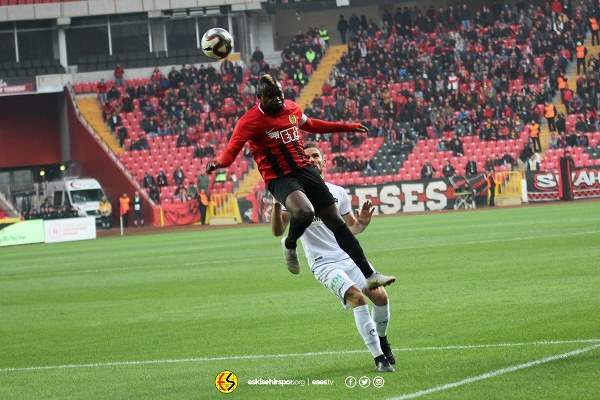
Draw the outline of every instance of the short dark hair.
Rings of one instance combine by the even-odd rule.
[[[268,74],[264,74],[260,78],[256,88],[256,92],[257,96],[258,97],[262,96],[267,89],[273,88],[280,87],[279,83],[272,75]]]
[[[304,149],[311,148],[316,148],[323,156],[323,153],[319,147],[317,143],[318,142],[312,141],[307,141],[304,145]]]

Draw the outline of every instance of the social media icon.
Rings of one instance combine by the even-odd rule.
[[[376,376],[373,380],[372,382],[374,387],[379,388],[383,387],[385,383],[384,378],[380,377],[381,376]]]
[[[359,379],[359,385],[363,388],[365,388],[369,386],[371,382],[369,377],[363,376]]]
[[[345,379],[345,383],[348,388],[353,388],[356,386],[357,382],[356,378],[352,377],[354,376],[349,376]]]

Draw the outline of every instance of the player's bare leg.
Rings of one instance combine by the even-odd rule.
[[[300,266],[296,248],[297,248],[297,241],[302,235],[306,229],[312,222],[314,218],[314,210],[311,203],[303,191],[294,191],[288,195],[285,204],[286,208],[292,215],[289,227],[288,236],[282,239],[282,249],[288,270],[295,274],[300,273]]]

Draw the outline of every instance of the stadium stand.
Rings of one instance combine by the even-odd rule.
[[[254,60],[246,70],[228,61],[222,62],[218,71],[210,65],[184,65],[179,69],[172,67],[166,74],[157,66],[150,77],[142,79],[126,79],[123,86],[116,86],[115,81],[75,83],[74,90],[77,95],[96,93],[102,85],[106,85],[107,102],[99,102],[96,98],[85,96],[78,100],[79,107],[94,128],[140,183],[147,172],[154,176],[162,169],[170,182],[175,166],[183,165],[186,176],[185,187],[194,182],[199,171],[204,169],[211,154],[194,155],[194,148],[197,143],[203,150],[209,145],[214,153],[223,152],[236,120],[256,101],[252,89],[261,73],[269,72],[278,76],[289,97],[293,98],[299,94],[304,83],[298,80],[299,74],[308,78],[313,67],[317,66],[323,52],[314,31],[310,30],[305,34],[296,36],[290,44],[282,53],[282,68],[271,67],[262,60]],[[248,172],[251,165],[250,157],[239,157],[228,170],[225,181],[220,182],[211,174],[210,193],[231,193]],[[162,201],[179,201],[175,194],[177,186],[170,184],[160,188]],[[311,65],[302,54],[317,47],[319,55]],[[120,127],[125,130],[127,138],[123,140],[123,148],[116,143]],[[108,129],[113,111],[119,120],[117,129]],[[131,109],[125,110],[126,102],[131,104]]]
[[[207,160],[193,160],[191,149],[177,146],[175,132],[188,137],[191,143],[212,144],[217,153],[223,149],[235,121],[253,101],[250,88],[260,73],[274,71],[282,82],[286,95],[300,101],[308,115],[324,119],[364,120],[370,128],[369,135],[346,138],[337,135],[305,136],[319,141],[331,163],[326,177],[337,184],[361,184],[400,180],[420,179],[421,166],[428,159],[437,171],[434,177],[441,177],[443,164],[449,159],[457,174],[463,174],[467,160],[474,160],[481,174],[491,163],[499,170],[530,166],[529,158],[519,160],[528,149],[531,121],[543,124],[543,150],[548,147],[549,135],[543,119],[544,102],[556,101],[559,76],[565,76],[576,40],[584,40],[584,30],[575,24],[569,24],[567,16],[531,6],[514,13],[508,9],[493,10],[485,4],[465,22],[454,8],[397,11],[395,15],[385,14],[381,28],[372,21],[363,23],[350,37],[346,53],[337,62],[319,70],[328,72],[319,92],[303,89],[317,65],[306,60],[309,47],[317,50],[317,62],[323,57],[323,45],[314,29],[297,35],[283,52],[281,68],[273,68],[256,59],[245,72],[224,63],[220,71],[176,69],[179,78],[158,75],[147,79],[127,80],[126,86],[116,88],[120,95],[130,92],[135,110],[119,114],[128,135],[122,160],[139,181],[147,170],[155,174],[161,167],[169,174],[174,165],[184,162],[194,176]],[[126,67],[186,63],[194,54],[179,50],[174,59],[162,54],[135,54],[126,60],[119,60]],[[196,108],[189,116],[158,120],[155,129],[145,123],[155,115],[168,115],[173,104],[178,114],[187,108]],[[82,60],[79,68],[92,70],[117,60]],[[245,160],[228,171],[239,181],[251,165]],[[98,82],[75,84],[77,94],[94,92]],[[234,182],[210,183],[216,192],[234,190]],[[593,159],[591,151],[573,152],[577,164]],[[147,134],[148,150],[132,150],[131,145]],[[539,167],[553,166],[557,156],[550,151]],[[462,152],[452,151],[447,145],[456,137],[462,142]],[[150,90],[154,84],[158,93],[145,99],[138,91]],[[576,116],[569,114],[566,123],[568,132],[575,126]],[[332,162],[341,152],[346,161],[343,167]],[[196,104],[187,93],[190,87],[200,100]],[[225,84],[216,85],[214,77],[220,73]],[[507,154],[514,161],[508,165],[502,159]],[[598,142],[594,133],[589,144]],[[574,21],[580,23],[583,16],[575,16]],[[153,115],[145,116],[141,106]],[[112,101],[109,110],[120,102]],[[203,77],[194,83],[196,74]]]
[[[567,58],[577,40],[583,40],[581,29],[572,29],[573,25],[563,24],[562,29],[553,22],[555,18],[567,18],[533,6],[524,9],[517,14],[506,8],[496,13],[485,5],[465,24],[452,7],[435,11],[431,6],[423,12],[398,11],[395,15],[384,15],[382,28],[372,21],[363,24],[350,38],[348,52],[334,69],[329,80],[323,87],[323,94],[308,111],[314,116],[326,119],[345,117],[370,121],[372,137],[385,137],[380,153],[376,153],[371,164],[375,166],[376,176],[399,179],[417,179],[421,167],[428,158],[437,170],[437,177],[441,177],[441,165],[448,158],[460,175],[468,158],[474,158],[481,172],[487,157],[498,160],[505,150],[514,160],[518,159],[529,140],[529,122],[542,122],[543,104],[555,97],[558,76],[566,72]],[[445,150],[440,151],[435,145],[440,139],[450,140],[456,134],[465,144],[465,153],[459,157]],[[386,146],[401,150],[395,159],[390,158]],[[371,175],[363,171],[361,178]]]
[[[38,59],[34,60],[27,60],[20,62],[15,62],[11,61],[0,63],[0,76],[8,78],[12,78],[29,77],[38,75],[57,74],[65,73],[65,68],[60,64],[59,60],[53,59]]]

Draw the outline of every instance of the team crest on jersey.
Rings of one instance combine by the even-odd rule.
[[[290,113],[289,118],[290,123],[295,124],[297,121],[297,117],[296,119],[295,115],[291,114]]]

